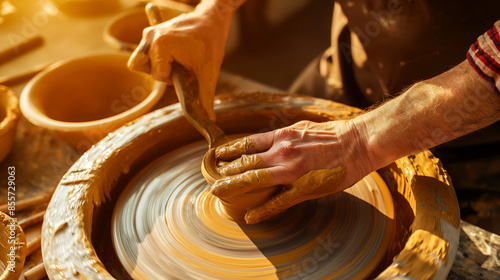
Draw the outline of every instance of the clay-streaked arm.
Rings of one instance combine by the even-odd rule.
[[[500,119],[500,97],[475,71],[468,62],[464,61],[450,70],[433,78],[415,84],[398,97],[367,113],[352,120],[353,125],[357,128],[364,139],[373,169],[377,169],[386,165],[403,156],[416,153],[451,140],[484,127]]]
[[[176,61],[193,73],[199,81],[199,95],[200,103],[211,119],[215,121],[215,115],[213,109],[213,104],[215,89],[224,55],[225,47],[231,21],[235,10],[247,0],[203,0],[192,12],[184,14],[160,24],[146,28],[143,33],[143,38],[129,60],[129,68],[150,74],[157,80],[172,84],[170,76],[172,62]]]
[[[217,158],[226,161],[233,161],[222,166],[221,173],[228,176],[215,182],[211,189],[213,194],[224,199],[251,192],[273,185],[287,185],[284,189],[262,204],[250,209],[245,216],[247,223],[257,223],[303,201],[329,195],[346,189],[371,172],[385,166],[403,156],[413,154],[453,139],[488,125],[500,119],[500,96],[490,88],[466,61],[436,77],[416,84],[394,99],[371,111],[348,121],[336,121],[321,123],[301,122],[286,128],[243,138],[219,147],[216,151]],[[323,178],[317,182],[310,179]]]

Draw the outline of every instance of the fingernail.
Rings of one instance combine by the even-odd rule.
[[[217,196],[218,192],[216,185],[215,184],[210,187],[210,191],[212,195]]]
[[[256,214],[255,216],[254,212],[247,212],[244,218],[247,224],[255,224],[259,222],[256,218]]]
[[[217,181],[211,186],[210,191],[214,196],[219,196],[221,192],[221,189],[223,185],[217,182],[220,182],[218,181]]]
[[[215,151],[215,154],[216,158],[220,158],[221,156],[221,154],[225,153],[225,147],[217,147]]]

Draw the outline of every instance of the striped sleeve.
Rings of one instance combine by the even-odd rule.
[[[477,41],[473,44],[470,47],[467,54],[467,59],[471,65],[482,78],[488,82],[496,93],[500,94],[499,90],[500,86],[500,37],[499,33],[500,27],[500,21],[497,21],[492,28],[482,35],[478,37]]]

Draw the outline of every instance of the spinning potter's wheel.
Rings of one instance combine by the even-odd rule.
[[[339,260],[343,267],[338,272],[356,262],[365,267],[374,266],[385,241],[378,241],[375,235],[388,230],[388,225],[382,230],[373,227],[345,232],[347,225],[354,228],[357,215],[369,215],[352,210],[349,203],[362,205],[383,216],[385,202],[375,204],[382,195],[363,196],[351,191],[327,198],[337,200],[328,204],[331,208],[323,208],[323,199],[306,202],[290,209],[274,220],[254,226],[238,225],[224,215],[216,201],[203,191],[207,188],[200,172],[201,157],[207,146],[196,148],[202,137],[184,118],[180,106],[176,104],[153,112],[113,132],[83,155],[68,171],[61,180],[46,211],[42,232],[42,254],[49,279],[130,279],[130,274],[141,271],[143,256],[151,263],[163,262],[166,255],[177,264],[163,270],[182,278],[198,276],[184,267],[190,264],[203,264],[204,267],[194,267],[203,273],[200,278],[224,278],[219,270],[234,266],[242,274],[232,278],[243,278],[244,268],[262,272],[273,270],[269,275],[286,278],[292,272],[298,278],[310,278],[324,269],[323,262],[336,257],[348,242],[350,235],[369,233],[368,237],[357,236],[352,239],[352,247],[361,246],[366,249],[361,253],[352,249]],[[377,171],[389,189],[394,205],[395,223],[390,223],[394,229],[387,253],[374,272],[366,277],[381,279],[445,279],[454,259],[460,234],[458,206],[451,181],[439,162],[428,150],[418,154],[404,157]],[[218,95],[215,102],[218,124],[227,134],[256,133],[289,125],[304,119],[318,122],[346,118],[358,113],[358,109],[316,98],[286,94],[253,94]],[[127,202],[147,209],[147,214],[134,213],[128,222],[132,230],[119,231],[131,236],[140,242],[121,242],[126,250],[137,254],[124,254],[130,261],[124,261],[115,254],[111,231],[111,218]],[[153,191],[155,185],[159,190],[147,200],[148,208],[133,200],[132,196],[138,199]],[[141,181],[145,183],[142,194],[131,196],[133,185]],[[210,265],[224,257],[221,252],[228,253],[230,262],[223,265]],[[171,166],[163,160],[173,159],[177,152],[182,159]],[[379,187],[372,190],[385,190],[382,184],[376,183]],[[161,170],[167,170],[168,178],[163,177]],[[189,154],[200,148],[198,156]],[[259,261],[263,264],[260,269],[254,264]],[[222,239],[226,247],[217,245]],[[157,250],[148,252],[152,246]],[[192,159],[198,163],[189,164]]]
[[[394,209],[392,198],[384,182],[377,173],[371,174],[346,191],[332,196],[299,204],[272,220],[256,225],[247,225],[243,222],[238,223],[225,213],[221,201],[209,193],[209,187],[200,171],[201,161],[207,150],[207,142],[198,142],[168,153],[147,166],[132,179],[119,197],[114,210],[111,229],[114,247],[121,263],[130,276],[135,279],[270,279],[291,277],[297,279],[307,277],[311,279],[329,278],[344,279],[360,279],[368,277],[377,266],[387,251],[392,236]]]

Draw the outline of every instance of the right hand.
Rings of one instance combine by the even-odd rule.
[[[366,145],[366,136],[362,130],[349,121],[344,120],[319,123],[307,121],[302,121],[288,127],[269,132],[247,136],[227,143],[215,149],[216,158],[224,163],[220,167],[220,173],[225,176],[214,183],[211,188],[211,193],[222,199],[229,199],[234,196],[241,195],[280,185],[286,186],[265,202],[248,210],[245,216],[246,222],[250,224],[257,223],[275,215],[300,202],[330,195],[341,191],[349,187],[374,170]]]
[[[139,45],[130,58],[128,64],[130,69],[151,74],[156,80],[171,84],[171,65],[174,60],[194,74],[198,81],[199,87],[199,99],[200,103],[210,118],[215,121],[215,115],[213,109],[213,103],[216,84],[224,55],[225,45],[231,19],[232,13],[221,15],[211,5],[200,5],[192,12],[184,14],[157,25],[145,28],[143,32],[143,37]]]

